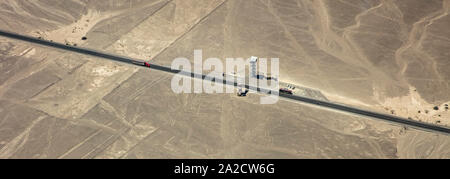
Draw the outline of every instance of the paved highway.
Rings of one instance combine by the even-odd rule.
[[[135,65],[175,74],[180,74],[204,80],[209,80],[214,81],[214,79],[205,78],[207,77],[202,74],[196,74],[187,72],[183,72],[179,70],[173,70],[169,67],[162,66],[155,64],[151,64],[150,67],[146,67],[143,60],[126,57],[119,55],[108,53],[86,48],[80,47],[70,46],[63,44],[44,40],[32,37],[17,34],[10,32],[0,30],[0,36],[46,46],[87,55],[89,55],[123,63]],[[339,104],[307,98],[299,96],[284,94],[280,93],[280,97],[301,102],[335,110],[382,120],[395,124],[409,127],[430,132],[436,132],[448,135],[450,134],[450,128],[448,128],[431,124],[384,114],[360,109]],[[258,92],[267,93],[278,93],[278,91],[273,91],[259,88],[255,88]],[[232,82],[224,81],[224,84],[229,85],[237,86],[237,82]],[[251,89],[249,85],[246,85],[247,88]]]

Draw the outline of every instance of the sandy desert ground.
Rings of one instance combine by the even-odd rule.
[[[194,49],[202,49],[205,57],[244,57],[255,56],[280,58],[281,81],[320,90],[329,100],[437,124],[450,125],[449,51],[450,41],[449,0],[179,0],[48,0],[26,1],[5,0],[0,3],[0,29],[38,37],[57,42],[97,49],[133,57],[148,59],[154,63],[169,65],[177,56],[192,59]],[[450,136],[414,130],[372,119],[355,116],[282,100],[277,105],[262,105],[258,103],[259,95],[253,94],[246,98],[239,98],[232,94],[174,94],[170,89],[171,75],[95,58],[39,46],[0,37],[0,158],[450,158]]]

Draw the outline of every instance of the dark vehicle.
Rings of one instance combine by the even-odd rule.
[[[279,92],[282,94],[286,94],[293,95],[293,91],[285,88],[280,88]]]
[[[245,90],[239,89],[238,93],[236,94],[240,97],[246,97],[249,91],[248,89]]]
[[[264,79],[266,77],[263,75],[258,74],[256,77],[258,79]]]

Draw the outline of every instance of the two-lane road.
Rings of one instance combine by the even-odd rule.
[[[198,78],[204,80],[215,80],[213,79],[207,79],[205,75],[185,72],[182,73],[178,70],[172,70],[171,68],[155,64],[151,64],[150,67],[146,67],[143,60],[126,57],[119,55],[108,53],[86,48],[70,46],[59,43],[44,40],[32,37],[17,34],[0,30],[0,36],[46,46],[82,54],[89,55],[128,64],[149,68],[174,74],[182,74],[194,78]],[[334,103],[317,100],[294,95],[280,94],[281,97],[317,106],[358,115],[372,118],[386,121],[397,125],[406,126],[417,129],[432,132],[437,132],[449,135],[450,133],[450,128],[445,127],[403,118],[356,108]],[[237,86],[237,83],[233,82],[224,81],[224,84],[228,85]],[[269,91],[257,88],[259,92],[267,93]],[[246,85],[249,90],[251,86]],[[277,93],[279,92],[271,91]]]

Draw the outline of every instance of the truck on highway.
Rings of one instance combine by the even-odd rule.
[[[281,93],[279,94],[286,94],[293,95],[293,91],[289,89],[285,88],[280,88],[279,92]]]
[[[130,59],[130,62],[137,65],[148,67],[152,66],[151,65],[150,63],[143,61],[145,62],[141,61],[138,61]]]

